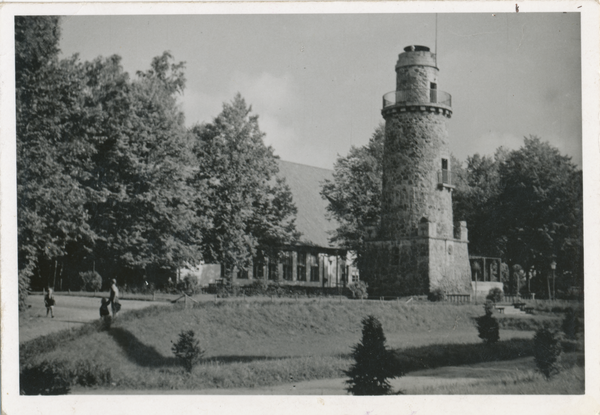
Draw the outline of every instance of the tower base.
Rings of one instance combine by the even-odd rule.
[[[379,241],[375,240],[366,242],[361,261],[361,279],[369,283],[369,291],[375,296],[394,296],[425,295],[436,289],[440,289],[450,294],[468,294],[472,293],[471,282],[471,272],[468,254],[468,240],[439,238],[427,236],[417,236],[393,240]]]

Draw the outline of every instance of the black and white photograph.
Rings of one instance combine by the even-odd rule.
[[[600,410],[598,372],[598,203],[600,167],[598,97],[598,4],[586,1],[509,3],[396,2],[98,4],[13,4],[1,11],[1,99],[2,410],[7,413],[52,413],[304,413],[353,415],[455,413],[597,414]]]

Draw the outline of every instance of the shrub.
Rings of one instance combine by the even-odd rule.
[[[396,377],[402,374],[395,363],[396,361],[391,353],[386,347],[385,343],[386,341],[381,324],[374,316],[368,316],[361,321],[363,325],[361,342],[354,346],[352,354],[355,362],[345,374],[351,378],[345,382],[348,384],[347,391],[354,395],[383,395],[390,394],[391,387],[387,379]]]
[[[427,297],[429,301],[435,302],[444,301],[445,297],[445,293],[442,289],[438,288],[429,292],[428,296]]]
[[[70,390],[70,383],[68,378],[60,363],[47,361],[44,361],[36,365],[29,365],[20,373],[20,390],[22,395],[59,395],[68,394]]]
[[[572,308],[567,308],[565,316],[562,322],[562,330],[568,339],[575,340],[579,331],[581,330],[581,324],[579,320],[579,316],[577,314]]]
[[[534,337],[534,358],[536,365],[541,373],[543,373],[546,378],[549,378],[560,371],[559,363],[562,351],[560,339],[557,333],[546,328],[540,328],[536,333]]]
[[[177,342],[173,344],[172,351],[187,371],[191,372],[194,365],[200,361],[205,351],[200,348],[199,341],[195,338],[195,334],[193,330],[183,331],[179,334],[179,338]]]
[[[112,372],[110,368],[105,368],[98,364],[86,360],[82,360],[75,363],[74,367],[70,369],[68,374],[71,384],[77,384],[86,387],[101,386],[110,384],[112,381]]]
[[[477,318],[476,320],[479,336],[486,344],[491,344],[497,342],[499,339],[499,324],[497,320],[493,315],[493,304],[489,300],[484,306],[485,311],[485,315]]]
[[[502,301],[503,299],[503,291],[499,288],[495,287],[491,289],[490,289],[488,294],[486,297],[487,300],[490,300],[494,302],[494,303],[498,303]]]
[[[357,281],[357,282],[349,284],[348,287],[352,293],[353,298],[365,299],[368,298],[368,293],[367,291],[368,285],[366,282],[362,281]]]
[[[196,276],[188,275],[182,280],[185,284],[185,291],[189,294],[197,294],[201,292],[202,288],[199,283],[198,279]]]
[[[79,273],[80,279],[78,283],[81,289],[88,291],[97,291],[101,290],[103,281],[101,276],[98,272],[94,271],[88,271]]]

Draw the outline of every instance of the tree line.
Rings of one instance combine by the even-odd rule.
[[[154,58],[148,69],[131,76],[123,69],[118,55],[82,62],[77,55],[60,60],[60,18],[51,16],[27,17],[16,16],[15,22],[16,106],[19,297],[23,306],[30,284],[51,286],[85,271],[95,270],[107,278],[118,276],[133,284],[142,282],[151,275],[160,276],[175,268],[201,261],[222,263],[225,272],[230,274],[234,266],[245,268],[259,249],[266,247],[266,255],[274,255],[273,247],[291,242],[298,237],[295,227],[295,208],[290,190],[283,179],[278,178],[277,158],[272,147],[266,145],[256,116],[238,93],[212,121],[186,128],[178,100],[185,88],[185,63],[176,61],[168,51]]]
[[[499,147],[493,156],[475,154],[462,163],[454,157],[451,158],[452,181],[455,186],[453,193],[453,212],[455,221],[466,220],[469,232],[469,254],[481,256],[499,257],[517,277],[535,277],[521,286],[543,295],[548,294],[547,277],[551,275],[550,263],[556,262],[557,291],[565,291],[573,285],[583,288],[583,204],[582,171],[555,147],[535,136],[525,137],[521,148],[514,150]],[[359,269],[368,228],[379,222],[382,179],[382,164],[384,148],[384,126],[380,125],[365,146],[350,148],[348,155],[338,157],[334,167],[333,179],[324,184],[321,194],[328,202],[328,213],[341,223],[332,236],[332,240],[356,252]]]

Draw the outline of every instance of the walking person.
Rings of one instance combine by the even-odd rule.
[[[112,279],[112,284],[110,288],[110,293],[109,302],[111,305],[112,312],[113,316],[112,315],[113,320],[116,319],[116,318],[121,307],[120,303],[119,302],[119,292],[116,279]]]
[[[54,318],[54,310],[55,300],[53,294],[53,290],[52,288],[48,288],[48,292],[45,297],[44,300],[45,305],[47,310],[46,317],[48,317],[48,314],[51,314],[51,318]]]

